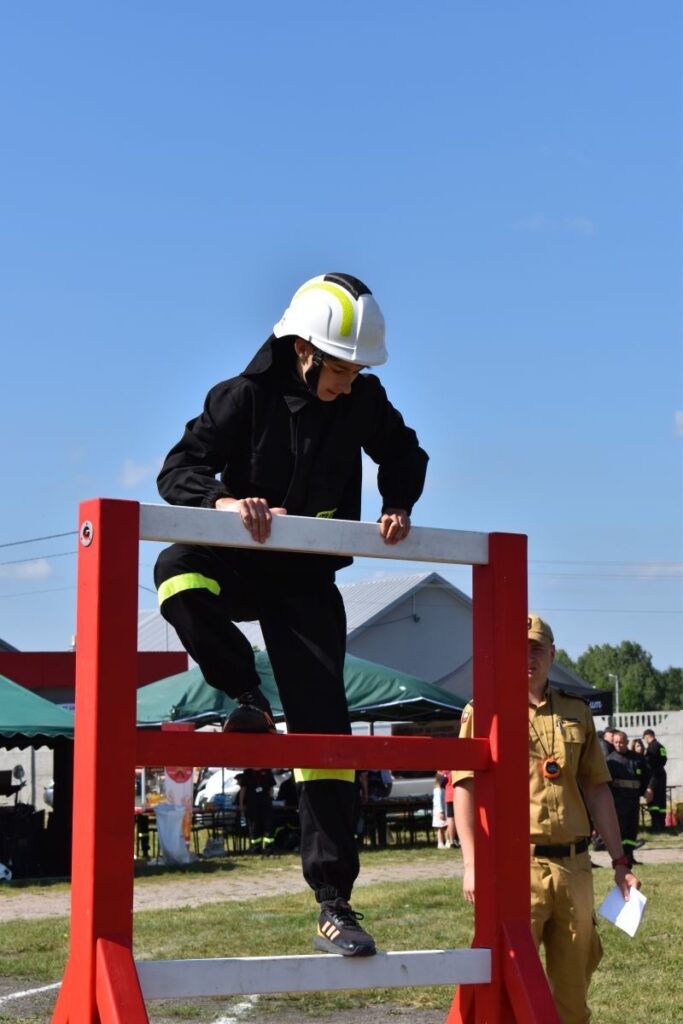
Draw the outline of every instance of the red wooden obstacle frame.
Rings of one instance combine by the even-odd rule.
[[[473,566],[474,686],[478,739],[454,739],[292,735],[259,737],[257,754],[251,736],[136,730],[137,621],[139,504],[98,498],[81,505],[77,630],[75,775],[70,956],[52,1021],[59,1024],[147,1024],[148,1020],[133,958],[133,817],[132,780],[136,764],[244,765],[289,764],[310,767],[356,767],[434,770],[436,763],[475,770],[477,808],[476,831],[477,897],[473,946],[492,950],[491,983],[458,987],[446,1024],[560,1024],[530,933],[526,691],[526,538],[518,535],[489,534],[489,564]]]

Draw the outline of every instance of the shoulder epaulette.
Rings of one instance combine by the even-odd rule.
[[[559,687],[553,687],[556,691],[558,693],[567,698],[576,699],[580,701],[590,707],[590,694],[585,696],[568,691]]]

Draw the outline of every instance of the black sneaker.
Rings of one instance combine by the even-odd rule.
[[[273,720],[271,705],[258,687],[250,691],[246,691],[237,698],[238,705],[231,713],[224,724],[223,731],[228,732],[255,733],[273,733],[277,731]]]
[[[316,935],[313,939],[313,947],[324,952],[340,954],[346,956],[373,956],[376,952],[375,940],[357,923],[363,919],[363,914],[354,911],[348,902],[340,898],[322,902]]]

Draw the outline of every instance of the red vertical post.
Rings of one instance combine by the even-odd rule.
[[[130,947],[132,943],[134,789],[137,658],[137,609],[139,506],[134,502],[96,499],[80,505],[79,536],[74,777],[74,815],[71,912],[71,939],[68,972],[68,1024],[95,1024],[99,1019],[96,1007],[96,945],[99,938],[115,939]]]
[[[492,765],[489,771],[475,773],[475,933],[473,945],[492,949],[492,984],[474,989],[475,1019],[490,1024],[507,1024],[515,1019],[506,992],[503,971],[504,948],[502,924],[511,920],[529,924],[530,894],[527,681],[527,547],[525,535],[489,534],[489,564],[473,568],[474,727],[476,735],[490,739]]]

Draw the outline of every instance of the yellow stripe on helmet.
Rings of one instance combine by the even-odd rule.
[[[327,282],[318,282],[304,286],[294,295],[294,299],[312,289],[322,289],[332,294],[340,301],[342,308],[342,318],[340,332],[340,336],[344,337],[348,337],[351,333],[354,311],[353,304],[347,293],[340,288]]]

